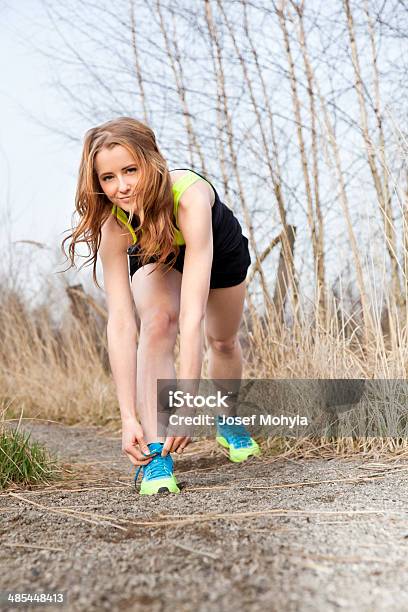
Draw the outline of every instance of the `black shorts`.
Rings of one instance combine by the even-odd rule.
[[[251,263],[251,259],[248,246],[248,239],[242,235],[240,243],[233,250],[226,254],[218,255],[216,254],[213,258],[210,281],[210,288],[222,288],[234,286],[243,282],[246,277],[248,268]],[[141,266],[137,247],[132,247],[128,250],[129,256],[129,267],[130,279]],[[175,269],[182,273],[184,265],[185,247],[182,246],[174,265]],[[152,258],[147,263],[155,263],[156,259]],[[171,262],[172,257],[169,257],[164,263]]]

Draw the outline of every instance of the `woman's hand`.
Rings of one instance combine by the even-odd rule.
[[[162,451],[162,456],[166,456],[170,452],[176,452],[179,454],[181,454],[186,446],[187,446],[192,439],[189,437],[167,437],[164,444]]]
[[[130,417],[122,420],[122,452],[126,454],[133,465],[139,466],[142,465],[146,465],[151,462],[151,458],[145,456],[150,454],[150,452],[143,436],[143,431],[141,425],[135,417]]]

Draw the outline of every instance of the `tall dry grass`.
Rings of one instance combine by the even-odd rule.
[[[8,402],[8,416],[23,413],[24,417],[51,419],[69,424],[80,423],[96,423],[105,424],[117,418],[115,393],[104,355],[104,329],[95,317],[93,325],[85,325],[70,313],[68,303],[60,306],[64,312],[58,325],[54,322],[48,302],[52,296],[44,296],[44,304],[32,309],[23,296],[12,289],[2,286],[0,300],[0,327],[2,331],[2,342],[0,346],[0,394],[3,403]]]
[[[120,427],[120,418],[114,385],[107,358],[106,323],[102,315],[105,307],[101,293],[99,302],[76,289],[77,300],[74,307],[66,295],[50,288],[41,304],[31,307],[24,295],[11,286],[4,283],[0,295],[0,327],[2,331],[2,342],[0,346],[0,396],[2,405],[8,405],[7,417],[49,419],[68,424],[88,424],[109,425],[116,429]],[[388,316],[384,305],[378,316],[371,316],[373,324],[368,337],[365,331],[360,302],[346,308],[346,296],[326,294],[325,317],[321,317],[321,300],[318,295],[314,304],[305,306],[282,323],[272,304],[261,313],[251,307],[245,310],[240,336],[244,359],[243,379],[329,379],[333,378],[406,379],[407,357],[406,326],[401,325],[401,318],[396,311]],[[385,386],[378,397],[378,389],[373,392],[368,402],[350,415],[340,415],[333,429],[333,419],[328,419],[319,439],[287,442],[298,452],[314,452],[318,447],[344,452],[372,449],[405,449],[408,430],[404,400],[401,389],[391,384]],[[369,439],[369,432],[382,432],[382,440]],[[351,433],[358,431],[359,440],[352,440]],[[203,377],[207,375],[207,362],[204,358]],[[296,406],[303,414],[307,404]],[[371,428],[365,429],[369,412]],[[59,308],[59,318],[55,318],[55,304]],[[174,356],[178,367],[178,343]],[[393,432],[392,440],[387,440],[389,432]]]

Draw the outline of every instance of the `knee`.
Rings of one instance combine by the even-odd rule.
[[[239,345],[239,341],[237,335],[231,337],[226,339],[216,339],[212,337],[207,335],[207,342],[210,349],[216,352],[227,354],[232,354],[236,349]]]
[[[170,340],[174,341],[177,335],[178,323],[178,318],[177,313],[167,310],[162,310],[158,311],[154,311],[145,316],[141,316],[141,330],[150,343],[154,343],[154,344],[166,342]]]

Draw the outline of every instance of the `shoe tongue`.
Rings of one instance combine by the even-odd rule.
[[[148,446],[150,453],[158,452],[161,453],[163,448],[164,444],[159,442],[154,442],[156,443],[152,443],[148,444]]]

